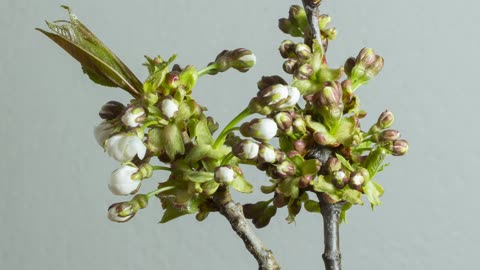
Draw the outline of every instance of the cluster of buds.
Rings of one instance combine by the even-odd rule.
[[[301,94],[297,88],[290,86],[279,76],[264,76],[257,84],[259,90],[256,97],[252,98],[249,104],[249,108],[251,112],[267,115],[280,111],[290,111],[296,105],[300,98]]]
[[[312,50],[307,44],[301,43],[296,44],[290,40],[286,40],[281,43],[279,50],[282,57],[286,60],[283,65],[284,71],[289,74],[293,74],[296,79],[301,80],[307,80],[311,78],[314,72],[312,64]]]
[[[344,66],[345,72],[354,85],[358,86],[366,83],[377,75],[382,69],[384,65],[384,59],[380,56],[376,54],[372,49],[368,48],[363,48],[359,53],[356,58],[348,58]]]
[[[242,48],[232,50],[224,50],[216,57],[215,61],[208,64],[211,68],[207,74],[214,75],[220,72],[224,72],[231,68],[233,68],[241,72],[246,72],[254,66],[256,62],[256,56],[249,50]]]
[[[307,30],[308,24],[307,16],[305,11],[302,7],[297,5],[290,6],[289,14],[288,18],[283,18],[279,19],[278,25],[281,31],[294,37],[303,37],[306,30]]]

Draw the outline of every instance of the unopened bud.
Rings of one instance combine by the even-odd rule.
[[[338,143],[335,138],[331,135],[321,131],[317,131],[313,134],[313,138],[316,143],[320,145],[329,146],[337,146],[338,144]]]
[[[265,105],[267,106],[272,105],[274,105],[285,100],[288,96],[289,89],[286,85],[278,84],[276,84],[258,92],[257,97],[261,100],[260,102]]]
[[[235,60],[231,63],[232,68],[236,69],[241,72],[246,72],[256,64],[256,56],[249,50],[245,49],[241,48],[243,49],[237,49],[233,51],[233,55]]]
[[[278,127],[281,131],[286,132],[292,127],[293,123],[293,118],[291,114],[287,112],[280,112],[276,114],[275,113],[274,119]]]
[[[334,173],[332,172],[339,171],[341,168],[341,163],[339,159],[335,157],[330,157],[327,161],[325,165],[326,168],[329,173]]]
[[[289,109],[294,106],[296,105],[299,100],[301,95],[299,90],[295,87],[291,87],[289,86],[287,87],[288,93],[287,97],[284,101],[284,103],[278,106],[278,109]]]
[[[298,61],[295,59],[289,59],[285,61],[283,65],[283,70],[288,74],[294,74],[296,69],[298,65]]]
[[[286,59],[289,58],[295,57],[295,44],[293,41],[289,40],[284,40],[281,44],[279,48],[280,53],[282,57]]]
[[[299,183],[299,187],[302,188],[307,188],[313,180],[313,175],[305,175],[301,177],[300,178]]]
[[[393,142],[390,151],[391,149],[392,155],[397,156],[401,156],[405,155],[408,151],[409,145],[408,147],[408,142],[405,140],[397,140]]]
[[[284,79],[279,76],[273,75],[275,76],[263,76],[259,82],[258,80],[257,86],[260,91],[261,91],[271,86],[280,84],[281,85],[288,85],[288,84]]]
[[[314,72],[312,65],[308,63],[302,65],[295,70],[294,73],[295,78],[301,80],[306,80],[310,79]]]
[[[138,172],[138,168],[127,165],[123,165],[123,166],[113,172],[110,179],[108,186],[111,192],[116,195],[123,195],[125,196],[130,194],[134,194],[140,188],[141,181],[133,179],[133,175]]]
[[[125,107],[122,103],[115,101],[110,101],[105,104],[102,107],[99,113],[100,118],[101,118],[105,120],[112,120],[116,118],[122,114],[125,109]]]
[[[307,145],[306,141],[300,139],[293,142],[293,146],[295,150],[296,151],[302,156],[304,156],[306,154],[307,150]]]
[[[309,60],[312,56],[312,52],[311,48],[307,45],[302,43],[300,43],[296,45],[295,49],[295,53],[299,59],[304,60]]]
[[[258,162],[261,163],[274,163],[276,160],[276,152],[273,146],[269,145],[261,144],[259,148],[258,157]]]
[[[345,171],[341,170],[337,170],[339,171],[334,171],[332,174],[332,184],[338,189],[342,189],[350,180],[348,176]]]
[[[327,29],[324,29],[322,33],[323,35],[326,39],[331,40],[335,39],[337,35],[337,31],[336,28],[331,28]]]
[[[272,177],[277,178],[283,179],[292,176],[296,174],[296,166],[291,161],[285,160],[279,164],[272,167],[272,169],[270,173]]]
[[[377,121],[376,126],[377,126],[381,129],[385,129],[390,127],[393,125],[394,121],[394,117],[393,113],[387,110],[381,114]]]
[[[293,22],[286,18],[280,18],[279,21],[278,26],[281,31],[294,37],[299,37],[303,36],[303,33]]]
[[[351,77],[351,73],[354,67],[355,67],[356,61],[354,57],[351,57],[347,59],[344,65],[344,71],[347,76],[348,77],[350,78]]]
[[[178,111],[179,109],[177,101],[170,97],[168,97],[161,101],[160,109],[165,117],[168,119],[172,118]]]
[[[287,205],[289,201],[290,200],[283,195],[284,194],[279,193],[275,193],[273,203],[274,206],[278,208],[281,208]]]
[[[228,184],[232,182],[235,178],[236,177],[235,174],[234,170],[229,166],[222,166],[216,168],[214,174],[215,181],[219,183],[223,183]]]
[[[304,29],[307,25],[307,16],[305,10],[300,6],[296,5],[292,5],[290,8],[289,13],[289,20],[296,25],[301,29]]]
[[[349,184],[351,188],[360,191],[362,191],[362,187],[365,182],[369,179],[369,174],[367,170],[363,168],[360,168],[358,169],[350,175],[350,180]]]
[[[301,117],[297,117],[293,122],[293,134],[296,136],[294,137],[300,138],[304,136],[302,135],[305,135],[307,131],[307,125],[305,120]]]
[[[233,147],[233,154],[237,157],[242,160],[249,160],[256,159],[258,156],[259,149],[259,145],[256,143],[249,140],[243,140],[238,144]]]
[[[145,119],[146,115],[145,110],[141,107],[129,107],[125,112],[121,118],[122,122],[128,127],[138,127]]]
[[[260,119],[256,118],[249,122],[242,124],[240,128],[240,131],[243,136],[250,137],[262,141],[267,141],[271,139],[277,135],[278,128],[274,120],[267,118]]]
[[[170,88],[171,89],[175,89],[180,85],[180,81],[179,72],[175,71],[173,71],[168,73],[167,74],[165,80],[166,86]]]
[[[380,141],[394,141],[399,139],[401,135],[399,131],[391,129],[387,129],[389,130],[384,130],[380,135]]]
[[[363,48],[359,53],[356,58],[355,62],[357,66],[361,66],[365,68],[371,65],[375,62],[376,59],[376,55],[374,51],[370,48]]]
[[[318,19],[319,27],[320,29],[324,29],[328,27],[331,21],[331,17],[325,14],[321,14],[323,15],[320,15]]]
[[[128,202],[122,202],[120,203],[116,203],[111,205],[108,209],[108,219],[112,221],[121,223],[129,221],[130,219],[134,217],[137,212],[139,208],[134,206],[132,203]]]

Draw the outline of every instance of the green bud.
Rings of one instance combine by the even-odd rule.
[[[281,44],[279,48],[280,53],[282,57],[286,59],[288,58],[292,58],[296,56],[295,51],[295,44],[293,41],[289,40],[284,40]]]
[[[344,65],[344,71],[347,76],[348,77],[350,78],[351,77],[351,73],[354,67],[355,67],[356,61],[354,57],[351,57],[347,59]]]
[[[296,79],[302,80],[306,80],[310,79],[314,72],[312,65],[307,63],[308,64],[304,64],[294,71],[294,75]]]
[[[246,72],[253,67],[256,63],[256,56],[249,50],[242,48],[241,48],[233,51],[232,50],[231,57],[231,67],[241,72]]]
[[[300,138],[302,137],[306,134],[307,130],[307,125],[305,119],[302,118],[304,117],[297,117],[293,122],[293,133],[296,138]]]
[[[288,83],[282,78],[279,76],[275,75],[273,76],[262,76],[261,80],[259,82],[258,80],[257,86],[260,91],[261,91],[271,86],[279,84],[284,85],[288,85]]]
[[[179,79],[181,84],[185,86],[187,93],[190,93],[196,84],[196,83],[198,79],[198,73],[194,66],[188,65],[179,75]]]
[[[360,52],[355,60],[355,66],[351,69],[350,76],[351,80],[357,81],[361,84],[365,83],[377,75],[381,70],[383,68],[384,62],[383,58],[375,53],[372,49],[368,48],[363,48]]]
[[[287,160],[285,160],[279,164],[271,167],[269,169],[267,172],[270,176],[276,179],[283,179],[287,178],[296,174],[296,166],[291,161]]]
[[[294,37],[301,37],[303,36],[303,32],[287,18],[283,18],[279,19],[278,27],[279,27],[281,31]]]
[[[387,129],[389,130],[384,130],[380,135],[380,141],[394,141],[400,138],[401,135],[399,131],[391,129]]]
[[[381,129],[385,129],[390,127],[393,125],[394,121],[394,117],[393,113],[387,110],[381,114],[377,121],[376,126]]]
[[[123,114],[123,113],[126,108],[122,103],[115,101],[110,101],[103,105],[99,113],[100,118],[104,119],[105,120],[112,120]]]
[[[293,124],[293,118],[291,114],[287,112],[280,112],[276,114],[275,115],[273,119],[274,119],[278,127],[281,131],[286,132],[290,130]]]
[[[295,53],[297,57],[301,60],[308,60],[312,58],[312,52],[311,48],[307,45],[302,43],[300,43],[296,45],[295,49]]]
[[[331,17],[325,14],[323,14],[319,16],[318,20],[318,24],[320,29],[326,29],[329,25],[331,21]]]
[[[339,171],[341,168],[341,163],[339,159],[335,157],[330,157],[327,161],[325,165],[326,169],[329,173],[334,173],[332,172]]]
[[[338,143],[335,138],[331,135],[321,131],[316,131],[315,133],[314,131],[313,138],[314,140],[317,144],[327,146],[338,146]]]
[[[298,61],[295,59],[289,59],[285,61],[283,65],[283,70],[288,74],[294,74],[296,69],[298,65]]]
[[[289,13],[289,19],[293,24],[297,26],[301,29],[305,29],[307,26],[307,16],[305,10],[300,6],[296,5],[292,5],[290,8]]]
[[[135,207],[135,204],[134,204],[130,202],[121,202],[119,203],[115,203],[111,205],[108,209],[108,218],[112,221],[121,223],[126,222],[133,218],[139,210],[139,206]]]

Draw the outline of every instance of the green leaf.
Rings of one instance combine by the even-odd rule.
[[[47,26],[54,32],[48,32],[42,29],[35,28],[44,34],[61,47],[81,64],[86,74],[96,83],[108,86],[116,86],[125,90],[134,96],[138,96],[142,88],[142,84],[129,68],[94,35],[86,26],[81,23],[68,7],[62,5],[68,12],[70,17],[70,21],[57,21],[53,23],[47,22]]]
[[[214,177],[214,173],[211,172],[199,171],[185,170],[187,171],[181,171],[180,174],[183,179],[183,180],[198,183],[203,183],[212,180]]]
[[[211,146],[209,145],[201,144],[203,145],[195,145],[190,149],[185,158],[185,161],[191,163],[195,163],[199,161],[205,157],[209,154],[209,152],[213,150]]]
[[[252,193],[253,191],[253,186],[242,176],[237,176],[232,182],[230,185],[231,185],[231,187],[239,192],[246,193]]]
[[[163,128],[153,128],[149,130],[147,137],[147,149],[156,155],[157,155],[164,151],[164,146],[161,139],[160,140],[162,133]]]
[[[317,159],[309,159],[311,160],[306,160],[301,167],[302,175],[316,175],[320,167],[318,166],[319,162]]]
[[[346,159],[341,155],[337,153],[335,153],[337,158],[338,159],[339,159],[343,166],[349,170],[351,172],[355,171],[355,170],[348,160]]]
[[[289,177],[280,182],[278,186],[278,192],[285,196],[286,197],[297,198],[299,194],[299,188],[298,186],[299,178]]]
[[[385,149],[379,147],[375,150],[371,152],[368,156],[364,166],[368,171],[371,179],[372,178],[373,178],[376,173],[380,171],[379,170],[382,166],[382,164],[387,155]]]
[[[355,134],[355,129],[354,131],[355,125],[355,121],[352,116],[347,118],[342,118],[340,121],[338,126],[336,130],[337,131],[334,135],[337,141],[342,144],[346,145],[350,145],[352,143],[353,139],[353,135]]]
[[[336,189],[334,185],[331,183],[326,181],[324,176],[323,175],[319,175],[313,182],[313,189],[318,192],[325,192],[329,194],[329,195],[334,194],[336,193]]]
[[[176,59],[176,55],[172,55],[169,60],[165,62],[163,62],[155,66],[153,73],[149,76],[143,85],[143,88],[145,92],[153,92],[157,90],[164,80],[169,70],[168,71],[168,66]],[[148,62],[148,57],[147,60]]]
[[[314,213],[319,213],[321,212],[321,208],[320,207],[319,202],[313,200],[309,200],[304,203],[304,207],[306,211]]]
[[[347,189],[345,190],[344,190],[342,195],[342,199],[352,204],[356,204],[363,205],[362,197],[362,193],[356,190],[352,189]]]
[[[181,132],[176,125],[172,123],[162,128],[162,133],[160,137],[160,142],[163,146],[167,155],[171,159],[169,160],[173,160],[177,154],[185,154],[185,148],[181,133]]]
[[[206,144],[210,145],[214,143],[214,139],[208,127],[208,123],[206,118],[204,116],[197,124],[195,128],[194,136],[196,136],[197,143],[202,144]]]
[[[370,180],[371,181],[366,182],[363,187],[363,190],[371,204],[372,210],[377,206],[381,204],[380,197],[383,195],[384,191],[382,186],[375,182]]]

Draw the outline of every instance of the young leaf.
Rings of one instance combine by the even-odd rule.
[[[344,167],[348,169],[348,170],[352,172],[355,171],[355,170],[347,159],[346,159],[341,155],[337,153],[336,152],[336,156],[340,161]]]
[[[48,32],[42,29],[35,28],[44,34],[60,46],[80,63],[85,73],[96,83],[107,86],[116,86],[125,90],[134,96],[138,96],[142,88],[142,84],[126,65],[102,43],[87,27],[80,22],[67,6],[61,6],[68,11],[70,17],[70,21],[57,21],[53,23],[47,22],[47,26],[54,32]]]
[[[231,187],[239,192],[245,193],[249,193],[253,192],[253,187],[248,181],[247,182],[243,176],[237,176],[233,181],[231,184]]]
[[[373,181],[370,181],[366,182],[363,188],[364,191],[367,196],[367,197],[371,204],[372,210],[377,206],[381,204],[380,197],[383,195],[384,191],[382,186],[377,183]]]
[[[320,207],[319,202],[313,200],[309,200],[304,203],[304,207],[306,211],[314,213],[319,213],[321,212],[321,208]]]

